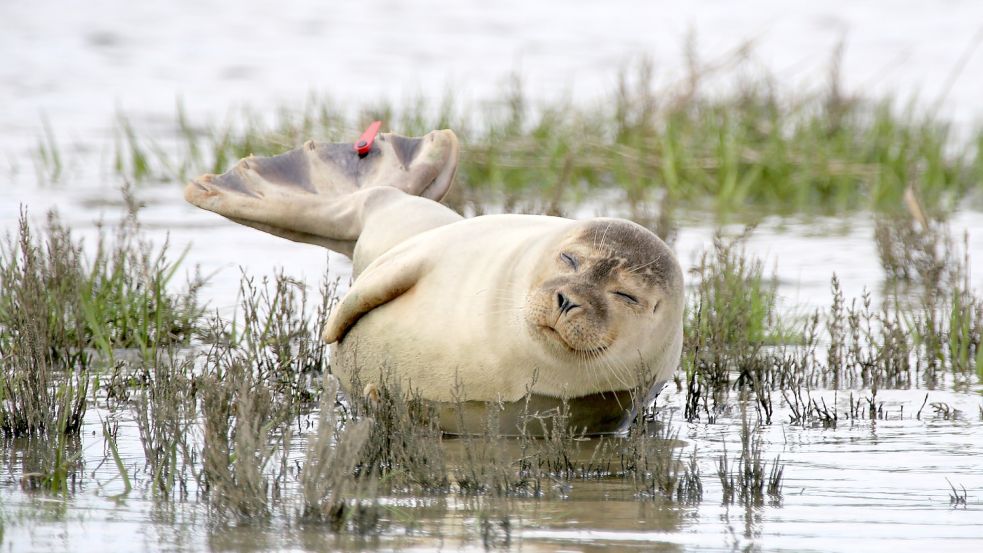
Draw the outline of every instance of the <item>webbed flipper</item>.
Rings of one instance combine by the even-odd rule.
[[[300,147],[272,157],[248,157],[241,160],[230,170],[220,175],[204,175],[190,182],[185,189],[185,199],[196,206],[219,214],[232,220],[291,240],[317,244],[351,255],[351,248],[361,232],[361,205],[351,199],[358,191],[387,185],[409,194],[439,201],[449,190],[456,171],[459,149],[457,138],[451,130],[441,130],[416,138],[384,133],[377,136],[371,150],[364,156],[357,153],[350,143],[322,143],[309,141]]]

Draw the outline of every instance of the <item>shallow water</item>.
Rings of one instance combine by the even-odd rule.
[[[605,546],[644,550],[725,551],[754,544],[766,551],[973,551],[983,544],[983,532],[979,524],[983,503],[978,491],[983,488],[983,430],[978,387],[963,393],[930,391],[928,403],[944,402],[960,412],[948,420],[927,407],[916,420],[925,392],[881,390],[878,395],[887,416],[882,420],[841,420],[836,430],[777,423],[763,429],[766,460],[779,455],[786,466],[782,501],[757,508],[723,504],[715,463],[725,447],[732,457],[739,448],[740,413],[732,413],[711,425],[669,422],[679,433],[678,440],[664,447],[697,448],[705,500],[693,507],[636,498],[630,480],[578,480],[558,499],[509,499],[449,497],[391,498],[382,535],[366,537],[334,535],[323,527],[289,524],[276,514],[270,522],[231,526],[212,520],[205,506],[193,500],[159,504],[150,498],[139,439],[133,421],[120,421],[119,449],[134,481],[134,491],[124,498],[113,498],[123,490],[112,461],[105,459],[98,417],[109,413],[91,410],[82,438],[85,466],[78,491],[67,499],[18,492],[17,469],[6,475],[2,493],[7,542],[17,551],[246,551],[279,550],[312,551],[327,548],[397,550],[465,550],[482,548],[481,516],[491,521],[491,544],[533,551],[557,550],[588,551]],[[966,506],[952,506],[948,480],[969,492]],[[669,394],[664,409],[678,414],[683,394]],[[838,395],[838,410],[844,418],[849,401],[842,391]],[[833,392],[812,391],[814,398],[833,403]],[[452,438],[444,443],[450,457],[461,447]],[[594,447],[589,441],[581,450],[586,459]],[[776,408],[776,421],[788,419]],[[296,443],[296,452],[304,451],[302,441]]]
[[[421,94],[439,99],[450,88],[463,103],[497,98],[511,71],[520,73],[533,100],[567,96],[589,102],[614,86],[618,67],[637,56],[652,56],[660,82],[672,82],[683,74],[682,48],[691,29],[704,60],[718,59],[751,37],[756,40],[755,59],[793,87],[815,86],[837,41],[847,41],[842,73],[847,90],[914,96],[928,106],[945,94],[940,110],[960,125],[980,120],[979,91],[983,89],[983,55],[971,56],[951,86],[949,77],[978,31],[983,9],[972,1],[892,3],[888,18],[881,3],[833,1],[789,11],[783,1],[757,0],[751,4],[655,2],[579,3],[575,10],[560,2],[376,2],[338,3],[328,11],[300,3],[282,3],[274,13],[252,0],[220,12],[219,2],[183,1],[160,4],[106,0],[75,6],[42,0],[0,3],[0,181],[6,185],[0,207],[0,232],[12,231],[22,204],[36,221],[53,206],[79,235],[94,236],[98,217],[114,222],[120,209],[119,180],[109,168],[114,114],[123,110],[144,134],[172,136],[176,100],[179,96],[193,119],[222,120],[233,106],[252,105],[267,117],[276,105],[300,105],[310,91],[359,107],[378,98],[400,99]],[[730,414],[711,425],[680,423],[683,394],[669,394],[662,409],[675,412],[680,441],[698,450],[706,497],[699,506],[681,507],[638,500],[629,485],[600,481],[578,482],[563,500],[471,500],[453,497],[393,501],[391,530],[376,537],[335,536],[320,527],[293,526],[276,517],[268,524],[228,527],[214,522],[203,503],[158,503],[138,484],[144,458],[134,422],[122,414],[119,448],[137,483],[128,498],[111,498],[123,490],[111,461],[105,463],[98,409],[90,410],[81,442],[85,468],[80,490],[66,499],[22,492],[15,450],[0,477],[0,518],[5,548],[14,551],[236,551],[352,549],[483,549],[478,513],[491,513],[491,544],[533,551],[564,550],[588,551],[607,546],[645,550],[734,550],[752,543],[767,551],[973,551],[983,549],[983,429],[980,385],[927,391],[931,402],[945,402],[961,412],[953,421],[927,410],[916,420],[926,390],[880,390],[887,420],[841,421],[836,429],[803,428],[778,422],[788,419],[776,409],[775,424],[765,429],[768,459],[780,454],[786,465],[782,504],[750,509],[721,505],[715,463],[723,448],[738,449],[740,414]],[[214,275],[203,295],[226,316],[234,310],[241,268],[252,275],[270,275],[278,266],[316,286],[328,263],[332,276],[345,280],[351,271],[345,258],[248,230],[184,204],[177,183],[140,189],[143,226],[158,243],[169,237],[176,253],[191,243],[186,262]],[[836,272],[849,298],[872,286],[875,295],[883,277],[874,248],[869,215],[846,218],[767,218],[748,245],[774,267],[784,308],[795,311],[829,304],[829,277]],[[44,116],[63,150],[65,173],[58,185],[38,185],[33,159]],[[684,215],[675,247],[684,265],[691,266],[713,236],[714,222]],[[983,288],[983,216],[964,210],[952,219],[954,230],[968,230],[976,288]],[[952,506],[946,478],[968,490],[967,506]],[[849,409],[842,391],[837,396],[840,412]],[[509,519],[508,533],[497,521]]]

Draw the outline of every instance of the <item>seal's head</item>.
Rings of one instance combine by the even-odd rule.
[[[684,305],[683,278],[679,264],[669,247],[652,232],[632,222],[618,219],[593,219],[578,223],[559,240],[554,250],[539,261],[524,311],[528,331],[552,354],[579,364],[605,368],[614,373],[626,372],[630,367],[644,366],[647,379],[667,378],[678,362],[682,338],[682,320]],[[634,374],[608,374],[600,386],[634,386]]]

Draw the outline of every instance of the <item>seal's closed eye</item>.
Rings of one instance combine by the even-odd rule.
[[[563,261],[573,269],[577,271],[579,264],[574,256],[570,254],[566,253],[561,253],[560,257]]]
[[[641,302],[634,296],[630,294],[620,291],[616,291],[612,293],[628,303],[632,305],[637,305]]]

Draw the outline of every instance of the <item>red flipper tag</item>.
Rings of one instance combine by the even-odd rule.
[[[355,143],[354,146],[354,150],[361,156],[366,156],[371,150],[372,146],[381,126],[382,122],[380,121],[374,121],[369,126]]]

